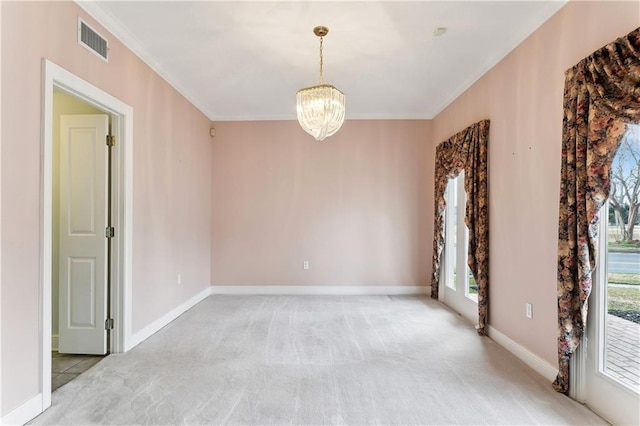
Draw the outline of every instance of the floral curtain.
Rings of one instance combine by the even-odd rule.
[[[553,385],[557,391],[567,393],[569,383],[569,361],[584,334],[587,315],[587,302],[592,286],[592,271],[596,268],[598,232],[598,212],[610,194],[610,168],[617,149],[628,123],[640,121],[640,27],[629,34],[609,44],[581,61],[566,72],[564,100],[563,138],[561,175],[557,277],[558,297],[558,341],[559,373]]]
[[[467,198],[465,216],[465,223],[469,231],[468,254],[468,264],[478,286],[478,306],[479,312],[478,333],[484,336],[487,317],[489,252],[488,175],[488,148],[489,120],[483,120],[465,129],[437,146],[436,150],[434,236],[433,253],[432,298],[438,298],[438,287],[440,275],[441,257],[445,241],[444,217],[446,208],[445,191],[449,179],[454,178],[463,170],[465,171],[464,185]]]

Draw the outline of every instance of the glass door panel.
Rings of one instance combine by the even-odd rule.
[[[640,205],[640,125],[630,125],[614,158],[610,173],[611,183],[610,197],[600,213],[600,235],[598,265],[593,275],[594,283],[589,302],[589,314],[587,328],[587,339],[583,341],[586,357],[584,375],[585,403],[596,412],[614,424],[640,424],[640,227],[637,210]]]
[[[604,229],[601,244],[606,246],[605,272],[601,277],[607,280],[603,289],[606,302],[604,328],[604,370],[607,375],[636,391],[640,391],[640,228],[638,210],[640,206],[640,125],[629,125],[614,158],[610,173],[611,182],[610,199],[602,213],[603,221],[609,225]]]
[[[457,242],[458,226],[458,187],[456,179],[450,179],[447,187],[445,196],[447,204],[445,215],[445,248],[444,252],[445,256],[445,286],[455,291],[457,287],[457,270],[458,256],[457,252],[458,246]]]
[[[478,291],[477,284],[474,277],[472,272],[469,267],[467,260],[465,255],[465,269],[467,277],[465,289],[465,296],[470,299],[477,304],[478,298]],[[469,234],[468,229],[465,224],[464,228],[465,234],[465,243],[468,251],[468,236]]]
[[[443,302],[473,323],[477,323],[477,286],[467,263],[468,230],[464,222],[466,199],[464,188],[464,171],[458,177],[449,180],[446,193],[447,206],[445,213],[445,242],[444,257],[441,282],[444,282],[442,297]]]

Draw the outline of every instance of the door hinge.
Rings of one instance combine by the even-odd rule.
[[[106,227],[105,230],[105,234],[106,238],[113,238],[115,235],[115,231],[114,227]]]
[[[105,321],[105,330],[113,330],[114,328],[114,320],[111,318],[107,318]]]
[[[115,137],[112,135],[106,135],[106,145],[110,147],[115,146]]]

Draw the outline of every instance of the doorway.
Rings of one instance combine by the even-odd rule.
[[[78,102],[82,107],[105,114],[110,118],[112,132],[116,141],[112,151],[112,225],[115,230],[111,239],[111,265],[105,269],[110,272],[112,286],[111,299],[104,303],[110,308],[113,321],[110,343],[104,347],[112,353],[125,352],[131,347],[131,292],[132,270],[131,250],[132,246],[132,171],[133,109],[124,103],[64,69],[45,59],[43,63],[42,153],[41,246],[41,369],[42,412],[51,405],[52,350],[57,342],[53,339],[54,317],[54,298],[58,296],[57,290],[53,288],[54,266],[54,189],[56,162],[54,146],[54,96],[64,96]],[[95,321],[97,325],[104,327],[106,318]]]
[[[106,142],[112,120],[108,113],[54,87],[53,96],[53,168],[52,231],[52,362],[51,387],[53,391],[74,379],[99,361],[109,352],[108,333],[104,319],[111,317],[108,301],[110,297],[110,245],[103,232],[111,217],[110,179],[111,175],[111,148]]]

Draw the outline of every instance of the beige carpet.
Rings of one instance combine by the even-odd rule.
[[[552,390],[550,383],[492,341],[478,336],[472,327],[438,303],[423,297],[211,296],[128,353],[110,356],[72,382],[53,393],[53,405],[31,424],[228,424],[239,425],[274,424],[344,424],[361,425],[384,424],[404,425],[413,424],[563,424],[582,425],[607,423],[583,406]]]

